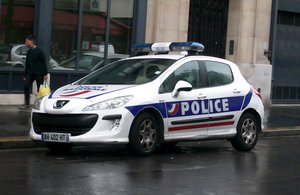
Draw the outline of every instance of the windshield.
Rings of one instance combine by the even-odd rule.
[[[81,55],[79,59],[78,69],[89,70],[93,68],[96,65],[101,62],[103,58],[98,56],[88,55]],[[60,66],[66,68],[75,69],[75,57],[72,58],[66,61],[59,65]]]
[[[152,81],[156,78],[176,61],[172,59],[131,59],[129,60],[124,60],[118,61],[107,66],[93,73],[81,80],[75,83],[79,85],[100,84],[143,84]]]

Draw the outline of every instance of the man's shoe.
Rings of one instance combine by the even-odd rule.
[[[30,105],[24,105],[18,108],[21,110],[30,110],[31,109]]]

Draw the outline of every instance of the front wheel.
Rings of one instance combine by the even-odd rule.
[[[236,135],[231,141],[232,146],[237,150],[242,151],[248,151],[252,150],[255,146],[257,142],[258,138],[258,134],[259,124],[253,114],[249,113],[245,113],[247,114],[243,114],[240,119],[237,126],[237,133]]]
[[[61,154],[69,152],[72,148],[74,146],[70,145],[72,144],[62,143],[46,142],[46,145],[50,151],[56,154]]]
[[[158,137],[158,133],[159,125],[156,119],[151,114],[147,113],[142,113],[135,119],[130,130],[129,139],[129,149],[136,154],[140,155],[145,156],[149,155],[153,153],[157,147]]]

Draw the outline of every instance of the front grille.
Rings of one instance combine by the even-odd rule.
[[[33,113],[32,120],[33,126],[35,133],[40,134],[43,132],[69,133],[73,136],[76,136],[81,135],[86,133],[92,129],[96,123],[98,119],[98,115],[96,114],[49,114],[37,113]]]

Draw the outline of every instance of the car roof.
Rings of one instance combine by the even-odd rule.
[[[208,60],[221,62],[229,64],[231,64],[233,63],[229,61],[221,58],[214,57],[202,55],[191,55],[175,54],[177,55],[169,54],[164,54],[160,55],[145,55],[133,57],[127,58],[128,59],[166,59],[179,60],[184,58],[187,59],[187,58],[201,60]]]
[[[169,59],[178,60],[186,56],[184,55],[168,55],[163,54],[161,55],[146,55],[131,57],[127,59]]]

